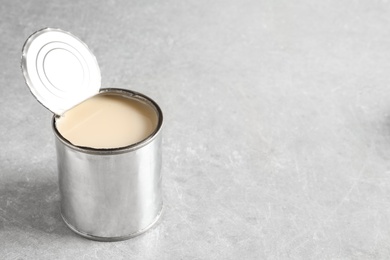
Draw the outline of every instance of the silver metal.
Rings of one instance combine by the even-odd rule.
[[[34,33],[27,39],[23,47],[21,66],[25,80],[31,92],[41,104],[56,114],[59,115],[88,98],[98,93],[101,86],[101,78],[100,69],[95,57],[86,44],[70,33],[59,29],[45,28]]]
[[[130,238],[146,231],[157,222],[161,214],[163,206],[161,184],[162,179],[161,172],[161,147],[163,116],[161,110],[155,102],[142,94],[127,90],[119,89],[102,89],[101,91],[135,98],[152,106],[158,115],[158,124],[156,130],[146,139],[140,142],[123,148],[105,149],[98,149],[76,146],[72,144],[59,133],[56,127],[56,120],[58,116],[53,116],[52,125],[56,138],[56,145],[59,179],[59,185],[61,197],[61,213],[65,223],[75,232],[90,239],[105,241],[115,241]]]

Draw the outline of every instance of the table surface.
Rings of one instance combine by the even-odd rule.
[[[390,252],[390,2],[386,0],[365,1],[309,0],[285,1],[278,0],[156,1],[20,1],[3,0],[0,9],[0,259],[329,259],[389,259]],[[108,243],[91,241],[80,237],[66,227],[59,214],[60,201],[53,135],[50,124],[52,114],[37,102],[26,87],[20,68],[21,47],[31,33],[43,27],[61,28],[71,32],[86,42],[97,58],[101,69],[103,87],[120,87],[141,92],[155,99],[161,106],[165,116],[163,144],[163,183],[165,211],[160,224],[143,235],[121,242]]]

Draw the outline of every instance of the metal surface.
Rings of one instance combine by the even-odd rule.
[[[96,59],[85,43],[70,33],[59,29],[46,28],[36,32],[29,37],[23,46],[22,63],[22,71],[26,82],[32,93],[40,103],[54,113],[59,115],[86,99],[98,93],[101,85],[101,79],[100,70]]]
[[[102,91],[138,99],[154,107],[159,119],[157,128],[148,138],[141,142],[126,147],[114,149],[96,149],[74,146],[61,136],[55,126],[56,117],[53,117],[52,125],[56,136],[56,145],[61,203],[61,214],[66,224],[77,233],[88,238],[103,241],[113,241],[126,239],[141,234],[156,223],[162,211],[161,166],[162,113],[158,106],[153,101],[138,93],[119,89],[104,89]]]

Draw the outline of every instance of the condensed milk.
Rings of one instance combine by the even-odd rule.
[[[155,111],[151,106],[136,99],[115,94],[101,93],[88,99],[67,111],[56,120],[56,126],[60,134],[66,139],[74,145],[79,146],[97,148],[115,148],[128,146],[140,142],[148,137],[155,129],[157,125],[157,115]]]

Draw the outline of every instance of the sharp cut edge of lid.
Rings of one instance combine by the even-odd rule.
[[[30,92],[35,98],[39,103],[47,109],[55,114],[53,111],[52,111],[41,102],[35,92],[35,89],[34,89],[29,86],[33,84],[31,82],[29,77],[28,77],[26,61],[26,53],[28,48],[33,40],[32,36],[41,32],[50,29],[54,29],[52,28],[46,27],[36,31],[28,36],[28,37],[24,43],[22,48],[21,63],[20,68],[22,72],[24,79],[25,83],[27,86]]]

